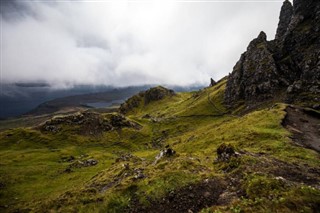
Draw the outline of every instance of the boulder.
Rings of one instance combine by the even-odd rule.
[[[158,161],[164,157],[170,157],[176,154],[176,151],[169,147],[171,146],[168,145],[164,148],[166,149],[161,150],[159,154],[156,157],[156,159],[154,163],[153,162],[154,166]]]
[[[94,166],[98,164],[98,161],[94,159],[88,159],[84,161],[84,165],[87,167],[90,166]]]
[[[87,167],[94,166],[98,164],[98,161],[94,159],[89,159],[85,160],[79,160],[74,162],[68,166],[69,169],[74,168],[78,168]]]
[[[66,156],[61,158],[61,162],[73,162],[75,159],[75,157],[71,155],[72,156]]]
[[[235,150],[234,146],[230,145],[232,144],[226,144],[224,143],[222,144],[218,147],[216,153],[217,151],[217,157],[216,161],[220,162],[221,161],[229,161],[231,157],[237,157],[239,155]]]
[[[140,168],[136,168],[133,170],[134,176],[134,178],[137,179],[141,179],[145,178],[145,176],[143,172],[144,169]]]
[[[173,151],[172,147],[171,149],[169,145],[167,145],[163,151],[164,151],[164,156],[165,156],[169,157],[174,155],[176,153],[174,149]]]

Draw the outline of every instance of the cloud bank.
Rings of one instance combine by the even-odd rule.
[[[261,30],[265,31],[270,39],[274,38],[280,10],[282,2],[267,2],[263,1],[247,2],[219,2],[141,1],[14,1],[1,1],[1,83],[22,82],[46,82],[55,87],[66,87],[79,84],[125,86],[130,85],[153,84],[171,84],[183,86],[193,84],[208,84],[210,76],[217,80],[231,72],[234,65],[251,40],[257,36]]]

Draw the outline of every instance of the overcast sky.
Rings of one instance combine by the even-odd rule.
[[[147,84],[170,84],[181,85],[200,84],[207,85],[211,76],[217,81],[229,73],[250,41],[258,35],[261,30],[265,31],[269,40],[273,39],[276,31],[282,1],[199,1],[103,1],[99,0],[91,1],[25,1],[7,1],[1,0],[1,83],[12,82],[47,82],[55,87],[66,87],[78,84],[101,84],[119,86]]]

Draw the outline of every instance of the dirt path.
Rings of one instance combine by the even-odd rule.
[[[288,106],[286,109],[287,114],[283,122],[283,126],[289,130],[292,134],[291,139],[297,144],[301,146],[315,150],[320,152],[320,114],[315,111],[304,109],[294,106]]]

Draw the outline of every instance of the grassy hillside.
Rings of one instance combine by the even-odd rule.
[[[32,127],[24,127],[4,130],[0,134],[0,154],[1,158],[0,175],[0,208],[2,212],[26,211],[43,212],[161,212],[199,212],[316,212],[319,208],[320,199],[319,180],[320,169],[318,152],[293,144],[290,133],[282,126],[286,105],[280,104],[254,111],[242,116],[231,115],[223,105],[223,95],[226,82],[221,80],[217,85],[195,92],[181,93],[145,104],[142,98],[136,107],[126,114],[127,119],[142,126],[141,128],[122,127],[104,131],[100,134],[82,134],[82,124],[72,124],[64,123],[57,125],[60,131],[54,132]],[[231,148],[237,152],[225,159],[217,155],[217,149],[222,143]],[[176,153],[156,160],[157,156],[168,144]],[[91,159],[98,161],[97,165],[86,165]],[[110,114],[100,113],[102,119],[109,119]]]

